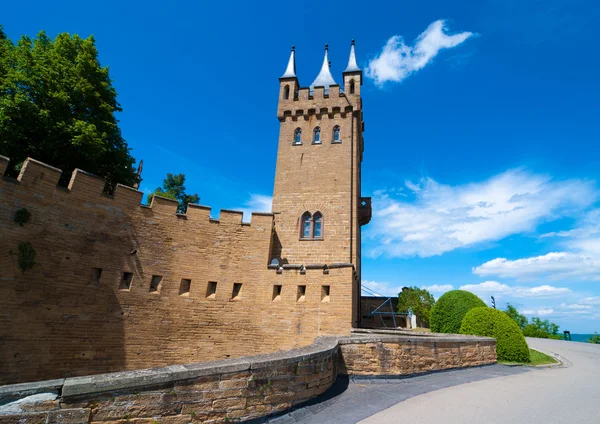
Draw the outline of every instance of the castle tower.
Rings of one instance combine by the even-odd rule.
[[[295,70],[295,49],[292,50],[287,68],[280,80],[278,111],[280,130],[272,209],[275,216],[275,237],[272,257],[285,264],[352,266],[354,270],[354,281],[338,283],[352,285],[352,297],[353,325],[356,325],[360,299],[360,227],[370,219],[370,199],[361,198],[361,166],[363,147],[363,121],[360,88],[362,84],[362,72],[357,65],[353,39],[348,64],[343,74],[344,85],[343,90],[335,81],[331,73],[326,44],[322,68],[310,87],[301,88]]]

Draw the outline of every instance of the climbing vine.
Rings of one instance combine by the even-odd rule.
[[[35,264],[36,251],[35,250],[30,242],[23,242],[18,245],[18,262],[20,268],[23,273],[29,269],[31,269]]]
[[[25,224],[29,221],[31,217],[31,213],[25,208],[20,208],[22,209],[17,210],[14,216],[14,222],[20,226],[22,227]]]

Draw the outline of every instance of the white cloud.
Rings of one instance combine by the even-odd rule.
[[[441,293],[453,290],[453,286],[449,284],[445,285],[438,285],[436,284],[434,285],[422,287],[426,290],[433,293]]]
[[[431,62],[441,49],[456,47],[474,34],[470,32],[464,32],[452,35],[446,34],[445,20],[437,20],[430,24],[426,30],[417,37],[412,46],[406,46],[403,37],[396,35],[389,39],[378,56],[370,61],[366,69],[366,75],[374,80],[375,84],[380,86],[389,81],[400,82],[416,71],[421,69]]]
[[[457,249],[500,240],[510,235],[533,231],[540,223],[566,216],[572,216],[595,201],[597,195],[593,183],[581,180],[554,181],[548,176],[534,174],[523,169],[512,169],[481,182],[455,186],[441,184],[430,178],[424,178],[417,184],[404,184],[411,194],[408,198],[396,197],[389,192],[381,191],[373,197],[374,217],[364,236],[373,243],[366,248],[371,256],[385,255],[393,257],[405,257],[412,256],[429,257]]]
[[[537,314],[541,316],[546,316],[551,315],[554,313],[554,309],[548,308],[546,309],[541,309],[537,311]]]
[[[579,303],[583,304],[588,305],[600,306],[600,296],[596,296],[594,297],[587,297],[585,298],[580,300]]]
[[[571,290],[567,288],[555,287],[547,285],[543,285],[534,287],[510,286],[494,281],[486,281],[479,284],[464,285],[459,288],[480,295],[508,296],[516,298],[543,298],[556,297],[571,293]]]
[[[575,303],[576,304],[570,304],[562,303],[561,306],[561,308],[572,310],[589,310],[593,308],[591,305],[587,305]]]
[[[374,281],[362,280],[361,284],[363,289],[361,291],[363,296],[382,296],[397,297],[402,290],[402,286],[398,286],[387,282],[378,282]]]
[[[554,279],[581,279],[600,280],[600,260],[590,256],[580,254],[565,252],[552,252],[545,255],[514,260],[509,260],[505,258],[496,258],[472,269],[473,273],[482,276],[494,276],[506,278],[514,278],[522,280],[542,278],[546,277]]]
[[[243,222],[251,222],[251,212],[271,212],[272,204],[272,197],[264,195],[250,193],[250,198],[245,204],[243,208],[239,208],[243,213]]]

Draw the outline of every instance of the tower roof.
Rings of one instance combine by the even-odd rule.
[[[287,67],[285,73],[280,77],[283,78],[293,78],[297,77],[296,74],[295,53],[295,46],[292,46],[292,48],[290,56]]]
[[[347,67],[344,72],[350,72],[361,71],[357,64],[356,60],[355,49],[355,41],[353,38],[351,45],[350,55],[349,58]]]
[[[337,85],[332,75],[330,70],[330,66],[328,56],[328,43],[325,46],[325,53],[323,62],[321,70],[316,78],[310,86],[310,90],[313,91],[315,86],[324,86],[327,91],[330,85]]]

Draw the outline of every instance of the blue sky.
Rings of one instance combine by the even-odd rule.
[[[166,172],[186,173],[188,190],[200,194],[202,204],[211,205],[215,216],[220,208],[268,209],[273,184],[278,132],[277,108],[278,78],[285,69],[291,44],[297,47],[297,72],[303,87],[309,85],[320,69],[324,44],[329,42],[333,76],[340,82],[352,38],[356,38],[358,63],[368,73],[363,89],[365,152],[363,166],[363,195],[373,197],[374,218],[364,229],[363,283],[381,294],[394,295],[405,285],[428,287],[438,296],[449,287],[470,289],[487,302],[492,294],[501,308],[508,300],[527,314],[550,319],[574,333],[600,331],[600,67],[595,28],[600,18],[600,3],[595,0],[489,0],[476,2],[411,0],[377,5],[360,2],[115,2],[29,2],[26,10],[16,1],[3,5],[4,29],[11,38],[45,29],[52,37],[61,31],[95,36],[103,65],[108,65],[124,111],[119,114],[122,130],[135,158],[145,160],[142,190],[149,191],[160,185]]]

